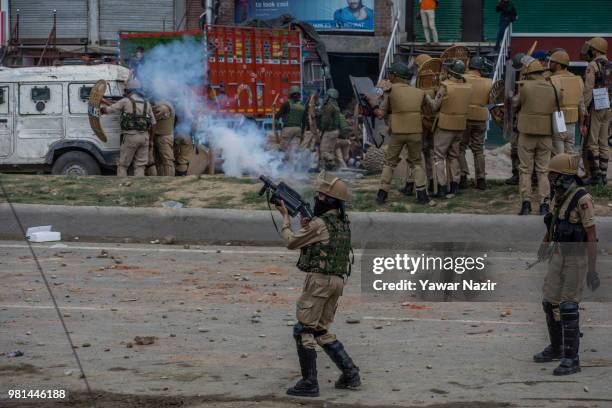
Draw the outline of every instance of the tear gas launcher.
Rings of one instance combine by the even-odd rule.
[[[265,194],[270,205],[280,205],[281,200],[287,209],[290,216],[294,217],[299,213],[304,218],[311,219],[315,217],[309,203],[303,200],[300,194],[283,182],[276,184],[267,176],[261,175],[260,179],[264,184],[259,192],[260,197]]]

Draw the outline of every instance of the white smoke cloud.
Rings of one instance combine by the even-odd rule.
[[[159,45],[145,53],[145,57],[137,70],[137,76],[152,99],[169,101],[176,108],[178,124],[174,132],[194,135],[197,142],[210,145],[217,151],[222,151],[223,170],[226,175],[238,177],[247,174],[253,176],[264,174],[277,178],[300,180],[304,178],[303,172],[308,169],[312,159],[310,152],[301,151],[297,153],[291,163],[283,163],[284,153],[276,151],[266,151],[266,133],[250,121],[235,115],[227,116],[206,106],[211,106],[206,96],[207,72],[207,58],[203,44],[187,36],[181,40]]]

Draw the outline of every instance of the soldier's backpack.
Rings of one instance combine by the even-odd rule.
[[[125,131],[149,131],[152,127],[152,121],[148,114],[148,101],[136,101],[129,97],[128,98],[132,104],[132,113],[123,112],[121,113],[120,122],[121,129]],[[142,114],[137,113],[136,105],[137,103],[141,104],[144,103]]]

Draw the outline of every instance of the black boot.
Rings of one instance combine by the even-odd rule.
[[[425,205],[429,204],[430,200],[427,191],[424,186],[423,188],[419,188],[416,190],[417,198],[417,203]]]
[[[581,371],[578,352],[580,339],[579,320],[579,312],[578,303],[569,301],[561,303],[560,308],[562,333],[563,355],[560,364],[552,373],[557,376],[573,374]]]
[[[505,184],[508,185],[518,185],[519,183],[519,178],[518,174],[513,174],[511,177],[505,180]]]
[[[438,185],[438,191],[435,197],[442,198],[446,198],[446,197],[448,194],[448,188],[446,185],[442,186],[443,185]]]
[[[293,387],[287,389],[286,393],[289,395],[307,397],[319,397],[319,388],[317,379],[316,358],[317,357],[315,349],[306,349],[301,343],[301,339],[296,338],[297,348],[302,377]]]
[[[528,201],[523,201],[522,205],[521,210],[518,214],[519,215],[529,215],[531,212],[531,203]]]
[[[399,189],[399,192],[404,194],[408,196],[410,196],[413,194],[414,190],[415,183],[413,182],[406,182],[405,186],[403,188]]]
[[[562,357],[562,339],[561,322],[554,319],[554,306],[548,302],[543,302],[543,308],[546,315],[546,320],[549,334],[550,344],[541,352],[534,355],[533,360],[537,363],[543,363],[561,359]]]
[[[600,179],[599,184],[602,186],[606,186],[607,184],[607,174],[602,172],[601,174],[600,172]]]
[[[187,176],[187,171],[181,171],[175,170],[175,176],[180,177]]]
[[[486,181],[484,178],[480,178],[476,180],[476,189],[481,190],[486,190],[487,188]]]
[[[549,204],[547,203],[541,203],[540,205],[539,214],[543,216],[549,213]]]
[[[467,175],[462,175],[460,176],[459,189],[467,189],[468,187],[468,180]]]
[[[434,190],[434,181],[433,179],[429,179],[428,184],[428,190],[430,194],[433,194]]]
[[[379,189],[377,194],[376,201],[379,205],[381,205],[385,203],[387,199],[388,195],[389,194],[385,191],[381,189]]]
[[[455,182],[451,182],[450,185],[450,190],[449,195],[454,196],[458,194],[459,192],[459,183]]]
[[[325,351],[330,358],[342,372],[341,376],[339,378],[335,383],[335,387],[341,389],[357,389],[361,384],[359,372],[359,368],[354,363],[344,348],[341,342],[337,340],[333,342],[325,345],[323,347]]]

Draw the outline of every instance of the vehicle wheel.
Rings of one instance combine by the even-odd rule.
[[[84,152],[78,151],[70,151],[63,154],[58,158],[57,158],[52,167],[52,174],[57,175],[70,175],[77,176],[98,175],[101,173],[99,164],[97,162],[92,156]]]

